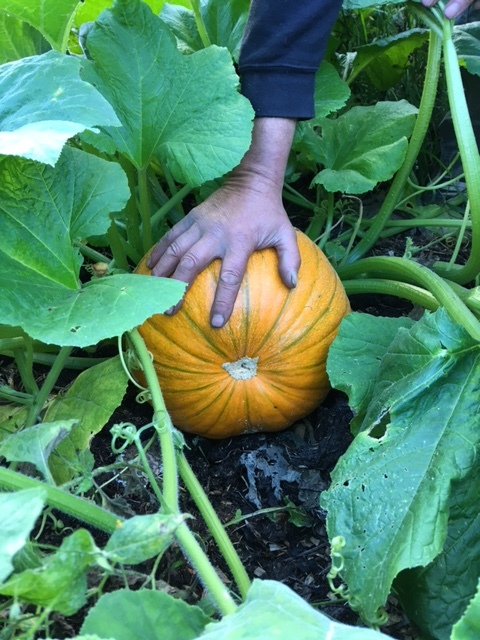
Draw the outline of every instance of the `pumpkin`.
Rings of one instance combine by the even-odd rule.
[[[336,334],[340,321],[350,310],[348,300],[338,276],[320,249],[303,233],[297,231],[297,240],[301,256],[298,284],[294,289],[287,289],[278,275],[275,249],[259,250],[252,255],[231,316],[226,325],[219,329],[210,327],[209,317],[220,269],[220,260],[216,260],[198,276],[186,294],[181,309],[174,315],[156,314],[138,328],[152,356],[167,408],[175,426],[184,431],[216,439],[253,432],[282,430],[313,411],[329,392],[326,362],[328,349]],[[149,274],[144,257],[137,269],[138,274]]]

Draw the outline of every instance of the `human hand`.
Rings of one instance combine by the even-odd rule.
[[[449,0],[445,6],[444,10],[444,14],[446,18],[451,19],[455,19],[465,11],[467,10],[470,5],[471,5],[476,9],[480,8],[480,3],[478,0],[474,2],[471,0]],[[433,7],[437,2],[437,0],[422,0],[422,4],[427,7]]]
[[[226,182],[203,203],[195,208],[166,234],[155,247],[148,261],[148,266],[156,276],[172,276],[177,279],[189,283],[216,258],[222,259],[220,275],[210,315],[212,327],[222,327],[230,316],[245,272],[248,260],[253,251],[271,247],[277,250],[280,276],[287,288],[295,286],[300,261],[295,232],[283,207],[281,196],[282,186],[268,176],[239,168],[233,172]]]
[[[251,146],[237,168],[232,171],[222,186],[200,205],[196,207],[164,236],[154,249],[148,261],[148,266],[156,276],[170,276],[191,284],[197,275],[207,267],[216,257],[222,260],[220,275],[210,314],[211,326],[220,328],[230,317],[251,254],[256,250],[272,247],[277,251],[280,277],[287,287],[295,286],[301,260],[296,242],[296,235],[282,204],[282,192],[285,169],[297,121],[288,118],[265,117],[254,119]]]

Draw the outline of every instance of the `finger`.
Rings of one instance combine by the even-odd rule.
[[[164,249],[163,244],[159,251],[163,251],[156,261],[152,260],[151,263],[154,264],[152,271],[153,275],[161,277],[172,276],[177,279],[181,279],[174,275],[180,263],[184,257],[198,241],[201,235],[201,232],[197,225],[193,225],[184,232],[172,239]],[[185,282],[189,282],[189,280],[182,280]]]
[[[247,266],[248,260],[252,252],[247,250],[237,254],[226,254],[223,260],[214,300],[212,305],[210,318],[212,327],[219,328],[223,326],[231,316],[233,309]]]
[[[297,283],[297,277],[301,262],[300,254],[297,243],[296,234],[292,227],[291,231],[284,232],[279,243],[273,246],[277,250],[278,260],[278,268],[279,274],[284,284],[289,288],[295,287]]]
[[[471,3],[471,0],[450,0],[445,7],[444,14],[446,18],[451,19],[455,19],[464,12],[468,8]]]
[[[159,241],[155,246],[148,258],[147,263],[147,268],[152,269],[163,256],[171,244],[171,243],[176,241],[180,236],[188,231],[193,225],[195,221],[191,217],[187,216],[172,227]]]

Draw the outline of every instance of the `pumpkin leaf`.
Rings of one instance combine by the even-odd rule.
[[[52,421],[64,420],[72,416],[76,418],[74,427],[56,448],[49,461],[50,469],[57,484],[61,484],[71,479],[75,474],[78,459],[80,454],[88,449],[92,437],[102,429],[110,418],[113,412],[120,404],[126,391],[128,379],[119,357],[117,356],[92,367],[79,374],[73,383],[64,394],[56,398],[49,406],[45,415],[45,420]]]
[[[199,637],[209,619],[199,607],[190,605],[161,591],[141,590],[137,591],[125,590],[118,590],[112,593],[104,594],[90,610],[86,617],[81,629],[81,634],[96,634],[102,638],[112,637],[116,640],[158,640],[160,629],[162,640],[193,640]],[[117,615],[119,611],[123,612],[121,616]]]
[[[46,480],[53,484],[53,480],[48,465],[48,458],[55,447],[71,432],[77,421],[72,419],[66,419],[48,423],[44,423],[30,427],[18,433],[13,434],[5,439],[0,446],[0,453],[9,461],[28,462],[34,465],[42,474]]]
[[[2,10],[26,22],[39,31],[51,45],[53,49],[64,53],[66,49],[66,44],[74,12],[79,0],[29,0],[27,3],[22,0],[2,0]]]
[[[333,640],[380,640],[388,637],[381,633],[370,629],[349,626],[335,621],[315,609],[299,596],[282,583],[269,580],[254,580],[248,592],[245,602],[239,606],[235,613],[225,616],[221,621],[208,624],[201,640],[239,640],[243,638],[275,638],[279,640],[289,640],[297,635],[301,627],[301,640],[318,640],[322,638]]]
[[[326,167],[313,178],[312,185],[321,184],[330,192],[340,191],[351,194],[359,194],[373,189],[378,182],[390,179],[402,163],[405,156],[408,143],[407,139],[412,133],[417,109],[402,99],[397,102],[381,102],[371,107],[354,107],[334,120],[325,119],[322,124],[321,136],[317,137],[316,144],[310,146],[316,162]]]
[[[83,24],[87,22],[95,21],[104,10],[111,8],[114,3],[114,0],[84,0],[78,4],[75,12],[73,24],[78,29]],[[153,13],[158,15],[162,8],[166,0],[142,0],[146,5],[150,7]]]
[[[5,12],[0,10],[0,65],[23,58],[44,53],[51,48],[41,33],[32,27],[27,23]]]
[[[61,545],[56,552],[46,557],[42,565],[33,569],[28,569],[12,575],[7,582],[0,586],[0,594],[14,597],[38,606],[48,607],[65,615],[71,615],[86,603],[86,591],[87,587],[86,570],[94,562],[95,554],[99,552],[89,532],[83,529],[79,529],[63,540]]]
[[[386,91],[395,85],[402,77],[414,51],[428,41],[429,30],[417,28],[402,32],[391,37],[375,41],[374,43],[358,47],[352,67],[352,74],[349,79],[350,83],[364,69],[372,84],[380,91]]]
[[[465,65],[468,71],[473,74],[480,75],[480,56],[479,52],[480,40],[480,22],[476,21],[462,25],[458,25],[453,28],[453,39],[459,58]]]
[[[240,46],[249,11],[249,0],[232,0],[228,2],[221,0],[203,0],[200,4],[200,10],[207,34],[211,43],[228,49],[234,60],[238,62]],[[198,31],[194,13],[191,9],[166,3],[160,15],[161,19],[166,22],[176,37],[180,50],[184,53],[191,53],[205,48]]]
[[[248,101],[238,93],[238,80],[230,56],[226,50],[213,46],[184,57],[177,49],[174,36],[166,24],[152,13],[149,8],[138,0],[118,0],[113,9],[104,12],[87,34],[86,43],[92,63],[86,67],[83,76],[95,85],[114,108],[121,122],[121,127],[102,127],[102,132],[113,140],[119,152],[126,156],[138,168],[145,168],[153,157],[158,156],[178,182],[199,186],[204,182],[223,175],[237,165],[250,145],[253,111]],[[98,144],[93,133],[85,137],[91,144]]]
[[[104,550],[109,560],[125,564],[138,564],[162,553],[169,547],[173,540],[176,529],[184,520],[184,516],[158,513],[154,514],[133,517],[120,524],[110,538]]]
[[[395,582],[395,590],[408,617],[421,631],[424,637],[442,638],[449,639],[452,632],[452,626],[460,619],[468,604],[475,594],[480,573],[480,517],[478,505],[478,499],[480,483],[480,466],[477,465],[464,479],[452,485],[448,508],[449,514],[449,521],[446,540],[441,552],[427,567],[419,567],[403,571]],[[458,640],[465,640],[468,636],[458,635]]]
[[[447,534],[449,501],[452,483],[460,481],[473,471],[480,436],[477,423],[480,389],[477,382],[480,374],[480,348],[463,328],[451,321],[442,307],[433,314],[427,314],[409,330],[401,328],[382,359],[378,378],[361,430],[332,473],[332,486],[322,495],[321,504],[328,512],[327,524],[329,539],[342,535],[346,542],[344,549],[345,568],[342,574],[364,620],[373,620],[378,608],[384,604],[396,575],[406,568],[428,565],[443,549]],[[391,496],[401,493],[401,500],[392,500]],[[382,432],[378,438],[372,435],[374,429]]]
[[[461,619],[455,624],[452,631],[451,640],[475,640],[479,637],[480,631],[480,582],[479,580],[476,593],[470,603]]]
[[[382,358],[401,327],[411,328],[413,321],[406,317],[398,318],[376,317],[367,314],[351,313],[342,320],[337,337],[330,347],[327,362],[327,372],[332,386],[348,394],[350,406],[355,413],[351,426],[353,433],[357,432],[363,422],[373,394],[379,375]],[[350,357],[352,353],[356,354],[355,360]]]
[[[61,345],[86,346],[133,328],[155,313],[161,313],[178,302],[186,286],[176,281],[129,274],[119,274],[90,281],[82,286],[79,281],[81,258],[74,242],[88,236],[106,232],[110,224],[110,212],[122,210],[130,195],[126,177],[119,165],[67,147],[54,168],[18,158],[8,157],[0,161],[0,200],[2,204],[2,232],[0,236],[0,312],[3,323],[22,327],[30,336],[43,342]]]
[[[112,108],[93,86],[80,79],[80,60],[70,56],[64,56],[52,50],[42,55],[29,57],[19,61],[11,62],[0,67],[0,154],[19,156],[49,164],[53,166],[57,161],[65,142],[74,135],[96,125],[118,126],[119,122]]]
[[[15,554],[24,547],[30,533],[43,509],[45,502],[45,492],[40,489],[29,489],[11,493],[0,493],[0,512],[2,516],[2,524],[0,538],[0,585],[8,577],[13,570],[13,565],[12,561]]]
[[[23,405],[9,404],[4,405],[0,405],[0,442],[1,442],[10,435],[20,430],[25,424],[28,413],[28,407]]]

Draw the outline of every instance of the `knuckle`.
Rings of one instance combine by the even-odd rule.
[[[168,258],[172,258],[179,259],[182,257],[183,251],[179,243],[175,240],[169,244],[169,245],[165,252],[165,254]]]
[[[243,275],[240,271],[233,268],[227,268],[221,272],[219,279],[219,284],[229,287],[238,287],[242,281]]]
[[[191,253],[186,253],[181,259],[178,266],[178,269],[184,272],[195,272],[200,269],[200,263],[199,259],[195,254]]]

